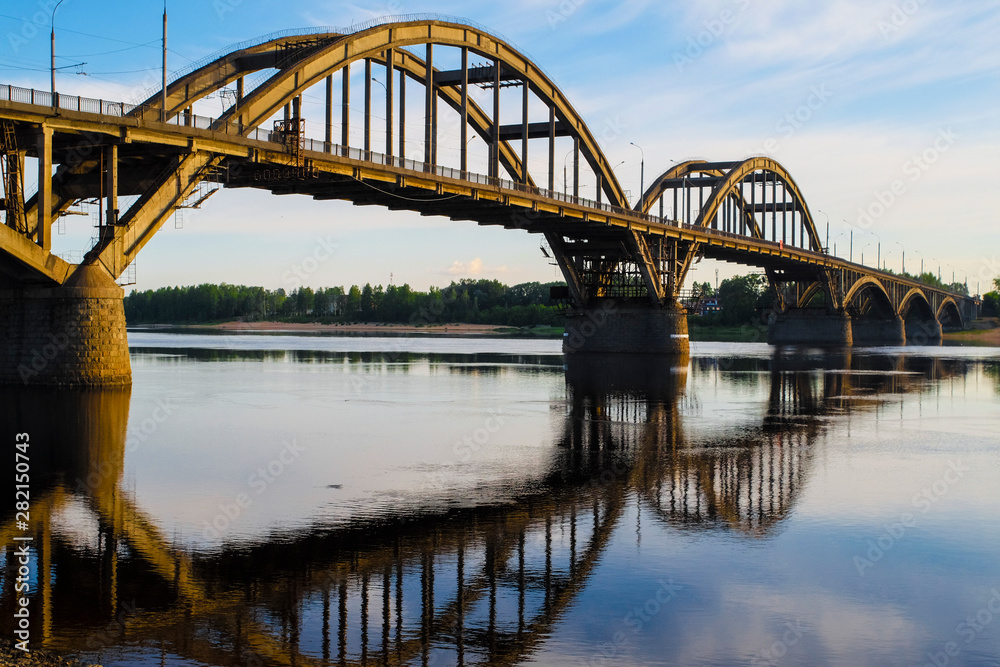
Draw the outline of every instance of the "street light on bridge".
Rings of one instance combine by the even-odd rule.
[[[817,209],[817,212],[823,214],[826,219],[826,241],[825,248],[827,253],[829,254],[830,247],[829,238],[829,216],[823,211]]]
[[[921,260],[920,269],[920,273],[918,277],[919,278],[923,276],[924,270],[924,258],[921,252],[919,251],[913,251],[920,255]]]
[[[901,264],[902,274],[906,274],[905,267],[905,248],[902,243],[896,241],[895,243],[901,247],[902,255]]]
[[[630,142],[630,146],[631,145],[639,149],[641,154],[640,173],[640,193],[639,195],[641,198],[644,194],[644,152],[642,148],[633,142]]]
[[[52,11],[50,24],[51,32],[50,38],[51,52],[50,54],[51,58],[51,100],[54,110],[57,106],[55,87],[55,45],[54,22],[54,17],[57,10],[64,0],[58,0]]]

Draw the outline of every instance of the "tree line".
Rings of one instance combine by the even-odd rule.
[[[565,283],[526,283],[508,286],[494,280],[463,279],[444,288],[431,287],[427,292],[413,290],[409,285],[373,285],[321,288],[301,287],[288,292],[281,288],[269,290],[262,287],[226,284],[206,284],[141,291],[133,290],[124,300],[126,318],[129,323],[202,323],[235,320],[253,321],[274,320],[333,323],[366,322],[420,324],[455,322],[490,324],[522,327],[538,325],[562,326],[564,317],[561,309],[550,304],[549,289]]]

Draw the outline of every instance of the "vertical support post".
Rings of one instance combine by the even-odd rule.
[[[493,85],[494,89],[490,164],[490,176],[498,179],[500,174],[499,140],[500,132],[500,73],[501,61],[498,59],[494,59]]]
[[[433,105],[432,101],[434,96],[433,73],[433,44],[426,44],[425,70],[425,111],[424,162],[428,165],[432,164],[433,151],[432,150],[432,143],[434,130],[433,125]]]
[[[113,227],[117,224],[118,212],[118,202],[117,198],[118,186],[118,148],[117,144],[111,144],[105,148],[105,184],[104,189],[107,195],[105,222],[108,227]]]
[[[286,125],[286,130],[291,117],[291,103],[286,103],[284,106],[284,111],[283,115],[284,121]]]
[[[574,189],[573,196],[577,198],[579,197],[579,174],[580,170],[579,155],[579,151],[580,141],[578,136],[574,136],[574,143],[573,151],[574,155]]]
[[[405,70],[400,70],[400,90],[399,113],[399,147],[398,154],[401,160],[405,159],[405,126],[406,94],[405,96],[407,76]]]
[[[332,136],[333,114],[332,106],[333,102],[333,75],[331,74],[326,77],[325,96],[325,142],[327,150],[333,141]]]
[[[468,47],[462,47],[461,71],[462,69],[461,83],[461,151],[460,170],[464,173],[468,171],[468,61]]]
[[[369,155],[371,148],[371,60],[366,58],[365,61],[364,104],[364,148],[365,154],[364,159],[369,159]]]
[[[51,251],[51,230],[53,201],[52,186],[52,146],[53,132],[50,127],[43,125],[38,136],[38,155],[37,244],[47,251]],[[19,192],[13,196],[23,196]]]
[[[529,98],[529,84],[526,76],[523,81],[522,110],[522,148],[521,171],[521,181],[525,184],[529,183],[528,168],[528,154],[529,124],[528,120]]]
[[[548,186],[549,192],[554,191],[555,179],[555,111],[554,106],[549,106],[549,153]]]
[[[394,50],[390,48],[386,52],[386,123],[385,154],[391,158],[393,154],[394,111]]]
[[[341,145],[345,148],[349,146],[349,127],[350,95],[350,65],[346,64],[341,71],[342,77],[342,120]]]
[[[244,94],[244,76],[240,76],[236,82],[236,102],[237,106],[241,105],[243,100]]]

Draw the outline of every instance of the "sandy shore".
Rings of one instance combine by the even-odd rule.
[[[228,322],[216,325],[208,325],[207,328],[229,331],[290,331],[379,333],[468,334],[487,334],[510,329],[510,327],[491,325],[449,323],[437,325],[417,326],[397,324],[366,323],[346,324],[292,323],[260,321],[262,322]]]
[[[995,329],[975,330],[944,334],[944,340],[979,346],[991,346],[1000,347],[1000,328],[993,328]]]

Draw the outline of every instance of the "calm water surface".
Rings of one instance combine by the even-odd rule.
[[[134,386],[126,391],[55,392],[5,391],[0,399],[5,427],[32,434],[31,527],[39,569],[31,575],[32,642],[106,665],[536,664],[541,665],[1000,665],[1000,350],[987,348],[912,348],[778,353],[763,344],[693,344],[690,360],[611,358],[564,361],[559,341],[476,338],[402,338],[265,335],[227,336],[131,332]],[[0,557],[0,632],[11,637],[17,560],[10,545]],[[4,545],[19,533],[9,504],[4,519]]]

